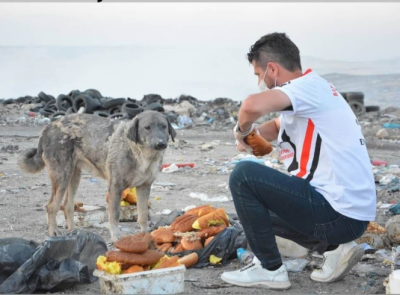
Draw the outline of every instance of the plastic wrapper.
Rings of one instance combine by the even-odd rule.
[[[107,246],[104,241],[99,235],[89,232],[80,230],[71,232],[64,236],[47,238],[37,249],[34,242],[30,248],[25,248],[31,252],[23,253],[13,253],[9,250],[5,253],[1,253],[0,258],[1,267],[7,263],[6,259],[14,261],[9,265],[17,269],[13,272],[9,271],[8,276],[0,285],[0,293],[26,293],[32,293],[36,291],[48,291],[53,292],[67,289],[78,283],[93,283],[97,278],[92,275],[96,265],[97,256],[104,255],[107,250]],[[21,247],[24,245],[29,247],[30,243],[25,241],[25,244],[15,243],[13,247]],[[0,251],[4,250],[2,243],[0,239]],[[33,251],[34,244],[36,251]]]

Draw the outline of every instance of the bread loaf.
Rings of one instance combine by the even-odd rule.
[[[148,250],[145,252],[140,254],[136,253],[132,253],[117,251],[107,251],[106,254],[107,261],[112,262],[117,262],[130,264],[135,265],[148,265],[153,264],[157,262],[164,256],[164,252],[153,250]]]
[[[223,224],[225,224],[227,227],[229,224],[228,218],[223,207],[208,214],[198,218],[191,226],[195,229],[204,229],[211,226]]]
[[[163,252],[169,252],[170,248],[172,248],[172,243],[165,243],[157,246],[158,250],[162,251]]]
[[[183,247],[184,250],[198,250],[203,248],[203,246],[201,243],[200,239],[190,239],[186,237],[183,237],[181,241],[181,243]]]
[[[150,244],[153,239],[151,235],[147,233],[140,233],[133,235],[120,238],[117,242],[114,243],[115,247],[121,250],[122,251],[134,253],[142,253],[148,250]]]
[[[214,238],[214,236],[210,236],[210,237],[206,239],[204,243],[204,247],[206,247]]]
[[[122,274],[127,274],[131,273],[140,272],[144,271],[143,267],[142,267],[138,265],[134,265],[130,267],[122,272]]]
[[[256,130],[253,130],[244,140],[248,145],[252,147],[253,153],[253,155],[258,156],[263,156],[269,154],[272,150],[273,149],[270,143],[258,134]]]
[[[171,225],[171,230],[174,232],[187,232],[193,230],[192,225],[197,219],[198,217],[197,215],[185,214],[181,216],[180,216],[174,220],[174,221]]]
[[[161,227],[151,232],[151,236],[156,240],[157,244],[170,243],[174,242],[175,238],[173,233],[171,229],[163,227]]]
[[[198,254],[195,252],[178,259],[179,264],[185,265],[186,268],[189,268],[196,264],[197,264],[198,260]]]
[[[175,267],[181,265],[178,261],[179,257],[177,256],[167,257],[169,256],[163,256],[152,269],[153,270],[167,268],[171,267]]]
[[[217,226],[212,226],[201,230],[198,234],[199,237],[203,239],[207,238],[211,236],[215,236],[221,232],[226,228],[226,225],[224,223],[223,225]]]
[[[185,212],[185,215],[198,215],[199,211],[204,208],[212,208],[212,206],[208,204],[206,205],[202,205],[189,210]]]

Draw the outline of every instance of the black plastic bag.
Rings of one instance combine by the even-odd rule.
[[[19,238],[7,238],[5,239],[0,239],[0,285],[31,257],[36,250],[38,245],[34,241],[30,241]]]
[[[30,258],[0,285],[0,293],[32,293],[39,290],[48,291],[64,290],[71,287],[76,283],[93,283],[97,278],[92,275],[95,268],[98,256],[104,255],[107,250],[107,246],[103,239],[99,235],[89,232],[80,230],[74,231],[64,236],[47,238],[45,241]],[[2,262],[0,257],[0,264]]]

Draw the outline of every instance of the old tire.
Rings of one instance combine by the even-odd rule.
[[[380,107],[378,106],[366,106],[366,112],[373,112],[380,111]]]
[[[111,115],[109,113],[102,111],[95,111],[93,114],[93,115],[101,117],[107,118]]]
[[[150,104],[144,108],[145,111],[149,110],[161,112],[164,112],[164,110],[163,106],[159,103],[152,103]]]
[[[102,97],[101,93],[99,91],[95,89],[88,89],[84,91],[84,93],[92,97],[92,98],[96,98],[96,99],[100,100]]]
[[[126,103],[126,99],[124,98],[115,98],[117,99],[112,99],[108,100],[104,103],[104,107],[105,109],[109,109],[115,106],[120,106],[125,103]]]
[[[60,94],[57,98],[56,102],[56,106],[59,111],[67,111],[69,108],[73,106],[73,100],[71,97],[66,95]]]
[[[76,97],[73,103],[73,107],[75,112],[78,112],[81,107],[84,107],[84,113],[91,114],[95,111],[101,108],[102,106],[99,100],[95,99],[88,95],[84,94],[80,94],[80,95]]]
[[[2,101],[3,106],[4,105],[13,104],[15,102],[14,99],[9,98],[11,99],[6,99]]]
[[[353,101],[349,101],[348,103],[355,115],[358,116],[365,114],[366,110],[365,106],[362,103],[358,101],[352,100]]]
[[[67,95],[69,96],[73,99],[74,99],[82,93],[78,90],[73,90]]]
[[[122,106],[120,105],[116,105],[118,106],[114,106],[108,109],[107,108],[107,112],[111,115],[119,113],[122,111]]]
[[[47,102],[51,101],[52,99],[53,98],[43,92],[42,90],[38,95],[38,96],[42,101]]]
[[[53,110],[56,112],[57,111],[56,102],[55,100],[51,100],[49,101],[45,104],[44,109]]]
[[[125,119],[129,119],[129,115],[125,113],[118,113],[111,115],[107,118],[114,119],[121,119],[121,120]]]
[[[41,108],[39,111],[40,114],[46,117],[48,117],[55,113],[56,111],[52,109]]]
[[[135,103],[126,103],[122,105],[122,113],[127,113],[130,119],[134,118],[136,115],[142,112],[143,112],[143,108],[139,105]]]
[[[364,104],[364,93],[360,92],[347,92],[346,98],[348,102],[353,101],[357,101],[363,104]]]
[[[50,120],[53,121],[60,119],[59,115],[60,116],[65,116],[66,114],[66,113],[62,111],[59,111],[54,113],[50,116]]]

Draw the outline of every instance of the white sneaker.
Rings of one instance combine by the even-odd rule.
[[[267,288],[277,290],[285,290],[290,288],[291,284],[288,278],[288,274],[284,265],[283,265],[278,269],[274,271],[270,271],[264,268],[259,264],[253,263],[237,271],[226,272],[221,275],[221,279],[226,282],[235,285],[245,287],[255,286]]]
[[[315,281],[329,283],[337,281],[342,279],[353,267],[356,264],[361,260],[364,253],[364,249],[361,245],[357,245],[354,241],[352,242],[340,245],[338,248],[332,251],[328,251],[324,253],[324,258],[325,260],[322,268],[314,270],[311,274],[311,279]]]

